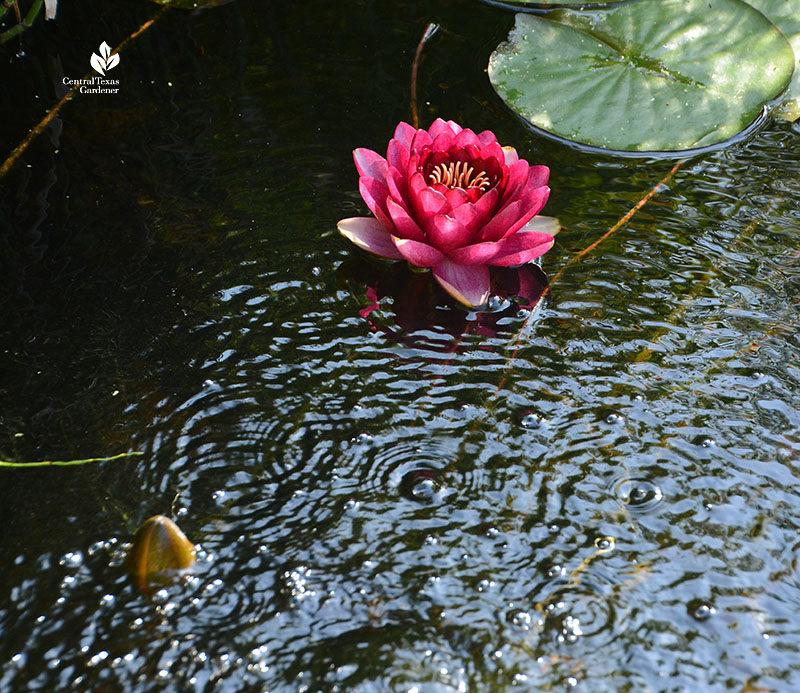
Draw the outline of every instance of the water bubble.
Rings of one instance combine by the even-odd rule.
[[[530,613],[520,609],[517,609],[510,612],[507,617],[508,622],[526,631],[530,629],[534,624],[534,620]]]
[[[709,436],[705,435],[697,435],[692,441],[693,444],[700,446],[704,448],[712,448],[716,446],[716,441]]]
[[[583,633],[581,628],[579,619],[567,613],[562,619],[560,632],[557,638],[559,642],[575,643]]]
[[[374,437],[370,434],[366,432],[360,432],[352,441],[357,445],[364,446],[368,446],[374,443]]]
[[[68,552],[59,560],[59,564],[66,567],[73,568],[79,567],[83,561],[83,557],[81,552]]]
[[[595,541],[595,545],[598,550],[602,552],[607,552],[612,551],[615,547],[615,543],[613,537],[600,537]]]
[[[548,568],[547,573],[547,577],[552,579],[562,577],[566,575],[566,569],[562,566],[558,564],[553,564]]]
[[[616,425],[621,423],[624,421],[624,417],[620,414],[613,411],[603,413],[602,418],[607,424],[612,425]]]
[[[488,591],[497,584],[492,580],[486,579],[481,579],[476,586],[477,591],[482,592],[486,592]]]
[[[700,600],[692,600],[687,606],[688,613],[696,620],[701,622],[706,621],[716,614],[716,609],[712,606]]]
[[[658,485],[644,478],[640,478],[632,477],[619,482],[614,489],[615,496],[633,512],[644,512],[652,510],[655,507],[663,500],[663,494]]]
[[[532,412],[527,412],[522,416],[520,420],[520,424],[523,428],[528,429],[535,429],[540,427],[542,423],[541,417],[536,414]]]
[[[427,469],[413,469],[405,473],[400,481],[399,488],[401,495],[410,500],[425,504],[433,504],[437,499],[442,489],[442,486],[438,479],[439,473],[437,470]]]
[[[491,312],[491,313],[503,311],[510,307],[511,304],[509,300],[498,296],[492,295],[488,300],[484,312]]]

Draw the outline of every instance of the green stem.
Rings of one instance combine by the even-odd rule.
[[[122,453],[108,457],[101,457],[62,461],[56,461],[22,462],[13,462],[0,460],[0,468],[4,467],[9,468],[23,468],[53,466],[72,466],[81,465],[94,462],[106,462],[128,457],[140,456],[145,453],[138,451]]]
[[[25,29],[30,28],[41,9],[43,4],[43,0],[35,0],[25,18],[20,22],[6,31],[0,34],[0,44],[5,43],[19,34]]]

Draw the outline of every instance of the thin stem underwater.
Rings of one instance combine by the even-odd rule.
[[[144,453],[140,451],[134,451],[106,457],[100,457],[61,461],[50,461],[50,460],[34,462],[13,462],[0,460],[0,468],[27,468],[53,466],[74,466],[97,462],[104,462],[131,457],[142,456]]]

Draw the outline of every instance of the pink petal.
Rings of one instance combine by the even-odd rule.
[[[506,237],[516,233],[536,215],[545,205],[549,196],[550,190],[548,186],[544,186],[533,189],[527,189],[520,201],[522,212],[520,217],[508,230],[504,235]]]
[[[389,143],[387,151],[387,161],[389,167],[399,172],[405,173],[408,165],[409,157],[409,151],[408,147],[398,140],[392,139]]]
[[[467,192],[460,188],[447,188],[445,194],[450,210],[453,210],[469,201],[469,196]]]
[[[534,188],[543,186],[547,184],[549,177],[549,167],[542,165],[530,166],[527,184],[530,187]]]
[[[525,185],[529,177],[529,166],[526,160],[521,160],[508,167],[508,177],[505,186],[505,190],[503,194],[503,205],[521,195]]]
[[[484,265],[479,265],[470,267],[462,266],[445,259],[431,270],[434,276],[443,288],[454,298],[469,307],[477,307],[485,304],[489,297],[490,285],[490,277],[488,268]]]
[[[416,200],[424,189],[428,187],[428,185],[425,180],[423,174],[419,172],[414,172],[409,175],[408,182],[408,186],[409,196],[411,200]]]
[[[488,130],[485,130],[478,134],[477,136],[482,147],[486,146],[493,142],[497,142],[497,139],[494,133]]]
[[[498,168],[502,168],[505,164],[505,153],[502,148],[496,141],[481,148],[481,158],[485,161],[491,161],[493,160]]]
[[[408,123],[400,122],[397,126],[394,135],[394,139],[397,140],[401,143],[408,149],[410,149],[411,144],[416,133],[416,129]]]
[[[557,218],[540,215],[536,215],[518,231],[518,233],[533,232],[544,233],[551,236],[555,236],[561,229],[561,224]]]
[[[431,138],[434,139],[444,132],[448,132],[452,135],[458,134],[462,128],[453,121],[445,121],[438,117],[432,124],[428,130]]]
[[[376,179],[365,177],[361,177],[359,181],[359,190],[362,197],[369,208],[382,224],[389,229],[393,227],[386,205],[386,201],[389,197],[389,192],[385,183]]]
[[[453,144],[456,147],[461,148],[465,148],[471,145],[473,147],[480,148],[480,141],[477,135],[471,129],[463,129],[455,138]]]
[[[432,224],[428,225],[426,230],[430,241],[435,247],[446,253],[451,250],[462,246],[468,243],[471,239],[471,231],[455,218],[445,214],[438,214],[433,217]]]
[[[494,266],[512,266],[524,264],[546,253],[554,245],[554,238],[549,234],[533,232],[519,232],[496,243],[498,251],[495,257],[487,262]]]
[[[404,239],[393,236],[391,239],[399,252],[410,263],[418,267],[431,267],[436,265],[444,259],[443,253],[428,244],[408,239]]]
[[[452,210],[451,215],[461,223],[468,230],[470,242],[475,237],[483,224],[483,217],[476,205],[469,203],[465,203]]]
[[[505,163],[507,166],[511,166],[519,161],[518,153],[514,147],[508,146],[502,147],[505,157]]]
[[[452,147],[456,136],[448,128],[435,137],[431,146],[431,149],[436,152],[447,152]]]
[[[479,236],[481,241],[496,241],[502,238],[515,222],[519,219],[521,212],[521,203],[515,200],[506,205],[500,212],[493,216],[480,232]]]
[[[489,262],[496,257],[501,249],[498,242],[484,242],[465,246],[455,249],[448,253],[448,258],[457,264],[468,266],[492,264]]]
[[[427,240],[425,234],[416,222],[411,218],[406,209],[390,198],[387,201],[387,207],[396,231],[396,235],[402,238],[410,239],[423,242]]]
[[[344,219],[338,222],[337,226],[340,233],[346,238],[361,248],[378,256],[390,259],[402,259],[402,255],[398,250],[392,240],[390,233],[373,217],[357,217]]]
[[[386,160],[374,151],[364,148],[357,148],[353,153],[355,163],[360,176],[378,179],[378,180],[385,181],[387,166]]]
[[[428,187],[421,190],[417,198],[419,208],[418,211],[420,215],[417,218],[425,221],[432,218],[447,207],[447,201],[444,195]]]
[[[409,197],[408,192],[408,182],[402,172],[390,167],[387,171],[387,176],[386,180],[389,193],[389,196],[402,205],[407,207]]]
[[[494,214],[500,194],[500,191],[496,187],[491,189],[475,201],[474,205],[484,221]]]
[[[433,140],[427,131],[418,128],[415,133],[410,146],[411,153],[418,152],[425,147],[429,147]]]

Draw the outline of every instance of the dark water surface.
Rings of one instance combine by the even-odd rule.
[[[671,169],[672,163],[621,161],[579,153],[530,135],[493,94],[484,71],[489,52],[514,22],[511,14],[473,2],[238,2],[202,13],[168,13],[121,54],[119,95],[84,96],[69,103],[4,182],[0,194],[2,337],[0,457],[15,460],[70,459],[142,450],[143,456],[73,468],[0,469],[0,691],[506,691],[795,691],[800,689],[800,538],[800,253],[800,128],[772,122],[750,142],[685,163],[657,198],[593,252],[567,268],[532,315],[499,299],[488,314],[466,313],[432,290],[429,277],[372,263],[335,232],[337,219],[365,213],[350,152],[357,145],[383,150],[398,120],[409,118],[409,68],[416,42],[429,21],[443,26],[425,51],[419,80],[423,124],[443,115],[477,131],[489,127],[530,161],[550,165],[553,194],[545,210],[566,226],[541,266],[550,277],[607,230]],[[115,45],[154,13],[154,4],[61,4],[59,22],[25,38],[26,56],[4,55],[2,152],[9,152],[56,98],[59,75],[82,76],[101,40]],[[149,595],[137,591],[122,569],[125,549],[139,523],[156,512],[173,516],[201,550],[194,574]],[[368,284],[377,278],[389,295],[369,314]]]

